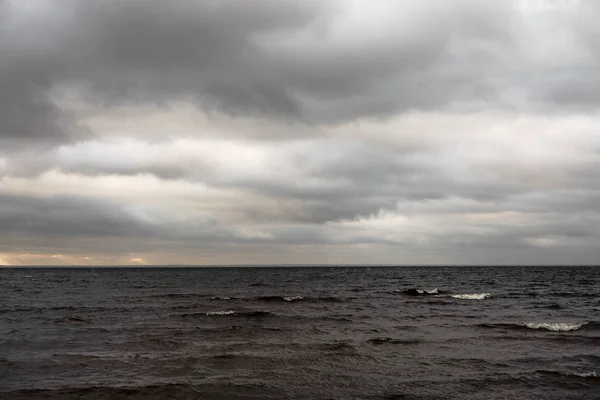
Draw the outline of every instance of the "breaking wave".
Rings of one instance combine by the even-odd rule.
[[[206,312],[206,315],[209,316],[218,316],[227,315],[231,315],[235,313],[234,311],[216,311],[214,312]]]
[[[284,300],[290,302],[295,301],[302,300],[305,298],[302,296],[286,296],[288,297],[283,297]]]
[[[540,370],[539,373],[550,374],[570,377],[579,378],[600,378],[600,374],[596,371],[581,372],[571,371],[554,371]]]
[[[450,297],[458,299],[469,300],[482,300],[487,298],[491,296],[491,294],[489,293],[474,293],[472,294],[461,294],[451,295]]]
[[[538,323],[531,322],[523,324],[526,328],[533,329],[537,330],[542,329],[553,331],[572,331],[580,329],[583,326],[588,324],[587,322],[583,323]]]
[[[414,296],[419,296],[436,295],[444,293],[445,292],[438,290],[440,289],[435,288],[431,290],[428,290],[416,288],[408,288],[410,289],[405,289],[401,291],[396,291],[405,295]]]
[[[255,298],[255,300],[265,302],[289,302],[302,300],[305,298],[301,296],[282,296],[270,295],[268,296],[260,296]]]
[[[528,322],[519,324],[509,323],[488,323],[477,325],[484,328],[495,328],[517,330],[529,329],[532,330],[544,330],[556,332],[569,332],[584,329],[597,329],[600,327],[600,323],[591,321],[576,323],[543,322]]]
[[[253,300],[264,302],[295,302],[299,301],[316,302],[324,302],[329,303],[342,302],[343,300],[339,298],[330,296],[328,297],[306,297],[298,295],[292,296],[267,295],[269,296],[261,296],[253,298]]]
[[[222,311],[216,311],[197,313],[190,313],[177,315],[180,317],[187,318],[210,317],[219,317],[223,316],[240,317],[256,317],[258,318],[263,317],[276,316],[276,314],[266,311],[241,311],[226,310]]]
[[[599,373],[595,371],[590,371],[592,372],[573,372],[567,373],[571,376],[574,376],[586,378],[600,378],[600,373]]]

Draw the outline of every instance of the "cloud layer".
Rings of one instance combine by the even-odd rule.
[[[380,1],[270,0],[184,1],[128,0],[29,2],[0,1],[0,262],[5,264],[340,263],[432,264],[495,263],[591,263],[598,262],[600,171],[600,29],[600,8],[593,2],[572,0],[520,1]]]

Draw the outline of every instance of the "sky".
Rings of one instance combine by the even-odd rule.
[[[0,0],[0,265],[303,264],[593,264],[600,261],[600,1],[590,0],[169,0]]]

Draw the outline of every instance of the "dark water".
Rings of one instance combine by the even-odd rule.
[[[15,399],[59,398],[72,399],[167,399],[600,399],[600,267],[559,268],[489,267],[483,268],[359,268],[91,269],[0,269],[0,398]]]

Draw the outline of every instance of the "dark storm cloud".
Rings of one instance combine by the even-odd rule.
[[[352,119],[364,115],[390,114],[400,109],[438,107],[453,101],[471,97],[469,74],[440,72],[438,66],[473,64],[474,60],[462,59],[463,45],[476,36],[480,42],[489,42],[482,51],[493,63],[499,52],[512,41],[505,24],[512,14],[510,7],[502,5],[480,5],[466,0],[450,7],[437,0],[429,0],[406,16],[393,6],[388,13],[398,13],[398,17],[390,21],[390,31],[377,31],[377,20],[367,21],[367,31],[347,27],[349,37],[337,37],[335,22],[351,13],[336,2],[288,0],[226,1],[80,1],[70,0],[50,4],[3,2],[3,22],[0,40],[0,133],[4,139],[34,141],[57,140],[62,141],[83,130],[76,125],[76,117],[62,113],[61,94],[73,92],[106,106],[118,106],[125,102],[162,104],[183,99],[233,115],[256,115],[305,121]],[[374,31],[381,39],[368,38]],[[457,54],[448,54],[451,48],[459,49]]]
[[[560,74],[552,70],[533,71],[520,46],[529,39],[521,26],[526,25],[510,2],[484,2],[462,1],[451,5],[438,0],[405,3],[405,8],[383,2],[372,6],[383,14],[369,20],[368,8],[354,10],[350,2],[284,0],[172,1],[84,1],[68,0],[50,4],[5,1],[1,4],[0,59],[0,132],[5,144],[21,140],[31,143],[66,139],[87,134],[74,116],[64,112],[60,93],[78,93],[78,99],[116,107],[126,102],[164,104],[177,100],[191,101],[206,109],[214,109],[232,115],[257,115],[309,122],[351,120],[363,116],[391,115],[401,110],[442,108],[461,101],[491,103],[510,108],[516,105],[503,97],[507,89],[521,90],[529,99],[558,104],[598,104],[596,79],[591,65],[588,73]],[[584,1],[578,38],[597,54],[598,35],[592,17],[598,8]],[[361,24],[352,27],[352,12]]]
[[[68,140],[73,131],[68,118],[54,102],[50,93],[50,89],[53,84],[54,74],[51,66],[39,65],[35,57],[26,58],[16,61],[11,60],[12,55],[7,55],[0,43],[0,139],[4,148],[10,148],[22,141],[25,145],[35,146],[49,142]],[[20,56],[15,54],[15,58]]]
[[[120,1],[110,0],[94,2],[72,0],[46,4],[27,4],[4,0],[0,5],[0,133],[5,145],[19,138],[30,144],[36,141],[64,140],[70,136],[69,120],[61,111],[55,89],[88,91],[89,95],[104,104],[118,105],[125,101],[164,102],[175,96],[194,97],[203,105],[216,107],[234,113],[238,110],[297,117],[299,110],[295,101],[268,71],[259,50],[253,41],[253,36],[267,32],[282,32],[308,25],[321,12],[320,2],[287,0],[249,2],[233,0],[223,2],[201,1]]]
[[[35,198],[24,196],[0,194],[0,232],[4,235],[24,235],[69,237],[104,235],[127,236],[148,235],[150,231],[149,226],[145,226],[139,222],[133,223],[134,218],[123,210],[118,203],[103,201],[91,198],[67,196],[58,196],[47,198]]]

